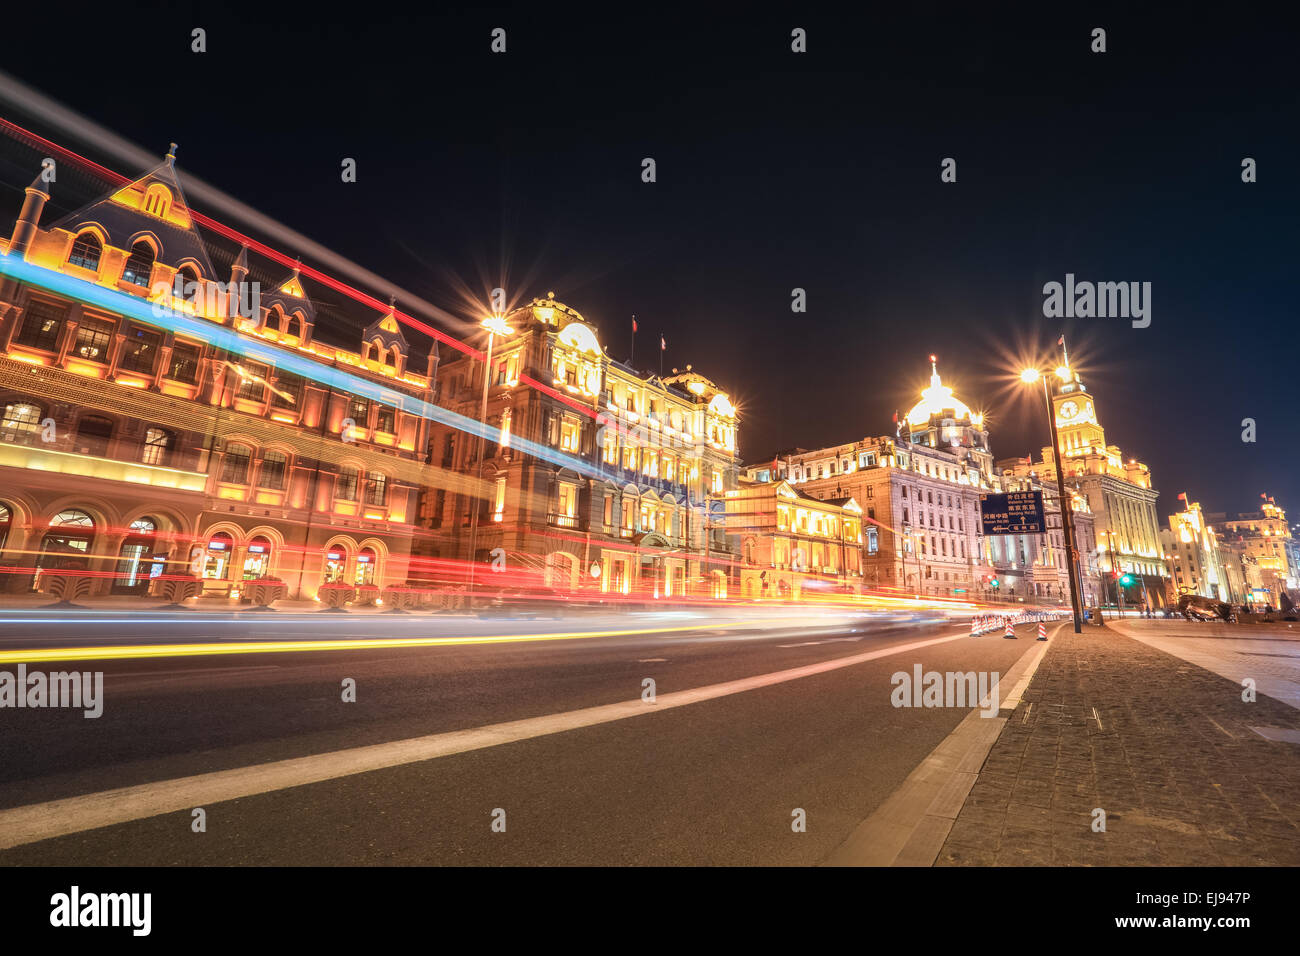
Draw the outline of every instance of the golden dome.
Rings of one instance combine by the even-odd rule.
[[[943,385],[937,370],[937,358],[931,355],[932,371],[930,386],[922,391],[922,398],[907,414],[906,419],[909,426],[913,428],[925,427],[933,417],[952,418],[956,420],[972,419],[972,413],[968,406],[955,397],[951,387]]]

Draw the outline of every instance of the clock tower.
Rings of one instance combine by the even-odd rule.
[[[1056,369],[1053,393],[1053,405],[1060,443],[1066,456],[1094,453],[1105,453],[1107,449],[1104,430],[1098,420],[1094,401],[1077,373],[1065,364]]]

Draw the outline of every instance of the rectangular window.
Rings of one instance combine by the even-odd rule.
[[[376,431],[391,434],[395,434],[395,410],[390,407],[379,405],[376,412]]]
[[[712,493],[717,494],[723,492],[723,481],[722,472],[716,469],[712,472],[710,488]]]
[[[200,347],[179,343],[174,346],[166,376],[172,380],[188,384],[195,384],[197,380],[201,353]]]
[[[580,424],[566,418],[561,422],[560,431],[560,446],[563,451],[574,452],[579,451],[580,431]]]
[[[618,456],[617,435],[612,429],[608,429],[604,437],[603,460],[606,464],[616,465],[618,461]]]
[[[370,404],[368,399],[352,397],[349,403],[348,415],[353,421],[355,427],[364,430],[369,428],[369,414]]]
[[[370,472],[368,476],[366,494],[366,504],[371,505],[382,506],[386,504],[387,494],[387,478],[384,474],[376,472]]]
[[[604,496],[603,513],[603,523],[607,528],[612,527],[613,521],[613,496],[608,494]]]
[[[107,363],[111,344],[113,331],[115,327],[113,323],[89,319],[84,319],[78,328],[76,341],[73,347],[73,354],[80,359],[102,363]]]
[[[264,454],[259,475],[259,487],[278,490],[285,488],[286,458],[282,453],[271,451]]]
[[[565,483],[561,483],[558,488],[558,513],[567,517],[573,517],[576,513],[576,486]]]
[[[236,398],[260,402],[265,399],[265,380],[268,371],[266,367],[251,362],[241,367],[237,367],[237,376],[240,383],[236,394]]]
[[[507,478],[503,476],[496,479],[494,500],[493,517],[494,521],[499,522],[503,520],[505,502]]]
[[[280,372],[271,393],[271,404],[276,407],[290,409],[301,409],[304,381],[301,377],[294,373],[288,372]]]
[[[357,469],[345,466],[341,470],[336,483],[336,497],[341,500],[350,501],[355,501],[357,497],[359,474]]]
[[[161,334],[136,327],[130,327],[127,333],[119,365],[121,369],[143,373],[152,373],[161,343]]]
[[[676,480],[676,464],[675,459],[665,454],[662,459],[662,475],[665,480],[670,482]]]
[[[221,478],[222,482],[237,484],[246,484],[250,460],[250,450],[242,446],[235,446],[227,450],[223,463]]]
[[[63,330],[67,313],[65,308],[39,300],[32,300],[28,305],[21,328],[13,340],[16,344],[51,352],[57,351],[59,338]]]

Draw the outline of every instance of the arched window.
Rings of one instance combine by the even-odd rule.
[[[143,207],[145,212],[160,218],[165,218],[169,212],[172,201],[172,196],[169,190],[163,185],[156,183],[149,187],[146,193]]]
[[[198,270],[191,265],[187,264],[179,269],[175,277],[180,283],[180,297],[196,304],[200,303],[203,297]]]
[[[395,355],[396,357],[396,352],[392,349],[384,351],[384,364],[388,366],[395,366],[396,362]]]
[[[142,593],[147,590],[151,578],[161,573],[166,561],[166,554],[155,554],[157,522],[153,517],[141,517],[132,521],[129,526],[130,535],[123,541],[119,551],[117,575],[114,580],[112,589],[114,593]]]
[[[302,333],[302,324],[300,318],[295,314],[285,318],[282,323],[282,328],[285,335],[300,338]]]
[[[263,454],[262,463],[259,475],[259,487],[276,490],[284,489],[287,466],[287,456],[277,451],[268,451]]]
[[[139,240],[133,245],[131,253],[125,263],[122,277],[123,281],[145,288],[149,286],[150,279],[155,259],[155,253],[152,246],[143,240]]]
[[[247,484],[251,453],[251,449],[243,445],[230,445],[227,450],[222,464],[221,481],[226,483],[239,484]]]
[[[96,234],[92,232],[84,232],[78,236],[72,245],[68,260],[70,264],[97,272],[102,252],[102,244]]]
[[[142,463],[153,465],[162,465],[166,463],[174,442],[174,435],[170,431],[155,427],[149,427],[146,432],[141,459]]]
[[[44,570],[57,569],[65,570],[84,569],[88,567],[88,559],[95,532],[95,522],[89,514],[81,510],[69,509],[59,513],[49,522],[49,530],[43,538],[37,567]]]
[[[99,416],[85,416],[78,422],[76,434],[76,447],[79,453],[102,457],[107,455],[114,429],[112,420]]]

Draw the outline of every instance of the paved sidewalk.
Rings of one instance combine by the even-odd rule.
[[[1253,727],[1300,731],[1300,711],[1261,694],[1254,703],[1243,703],[1241,685],[1112,629],[1088,627],[1076,637],[1067,624],[1055,631],[1045,659],[989,754],[939,854],[936,865],[1300,865],[1300,744],[1264,739]],[[1094,808],[1106,811],[1106,832],[1093,832]]]

